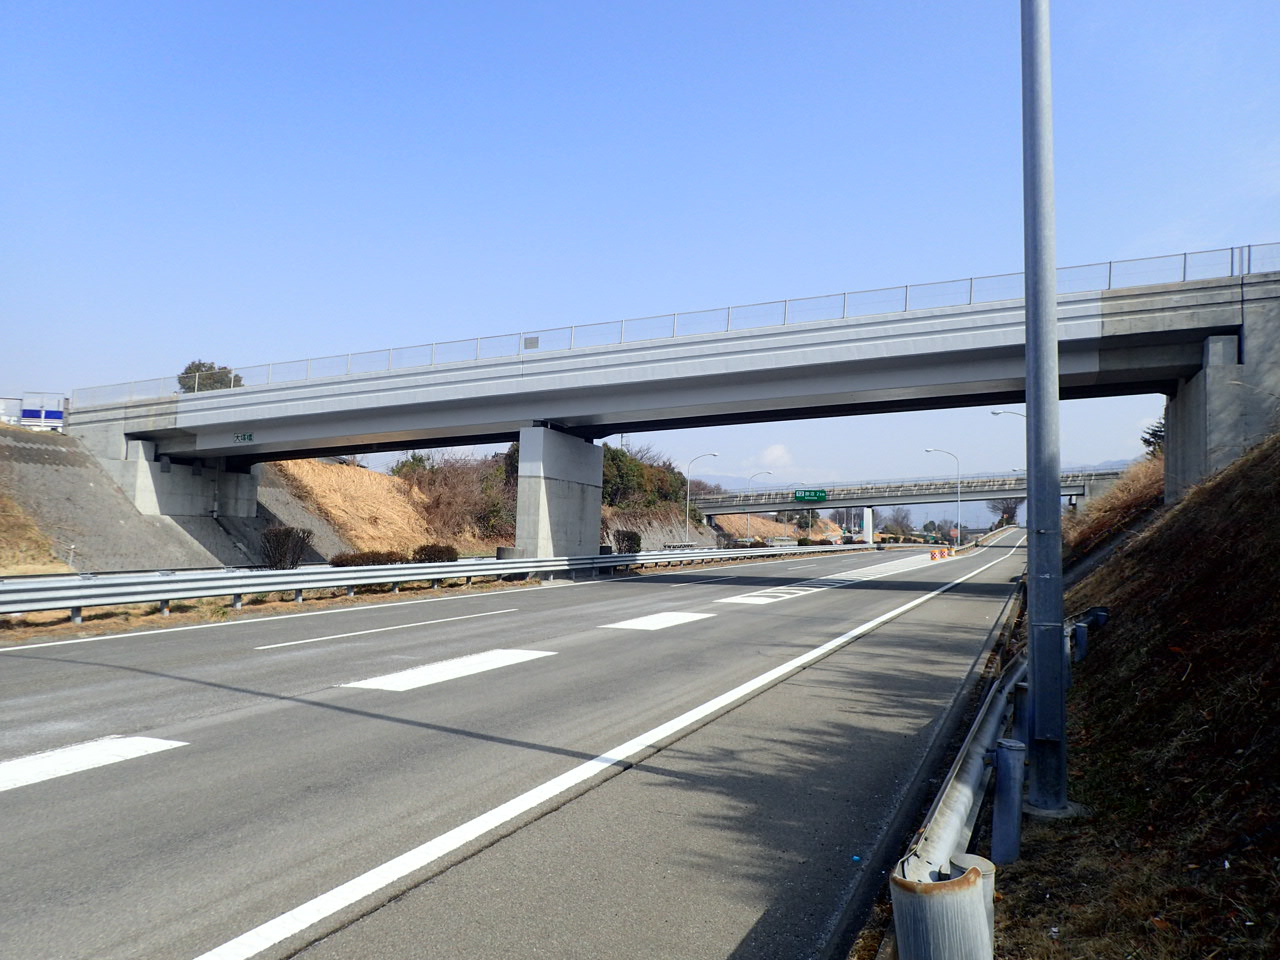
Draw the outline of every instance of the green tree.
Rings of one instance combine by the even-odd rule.
[[[880,528],[883,532],[897,536],[908,536],[912,531],[911,511],[905,506],[895,506],[890,510],[885,518],[880,523]]]
[[[429,455],[425,455],[420,451],[412,451],[406,456],[394,463],[389,470],[390,475],[403,478],[411,478],[415,473],[428,471],[431,467],[431,461]]]
[[[203,392],[243,386],[243,378],[228,367],[221,366],[209,361],[195,360],[187,364],[177,378],[181,393]]]
[[[1140,437],[1141,442],[1146,449],[1146,455],[1150,458],[1156,458],[1162,455],[1164,451],[1166,432],[1165,418],[1163,416],[1146,429]]]

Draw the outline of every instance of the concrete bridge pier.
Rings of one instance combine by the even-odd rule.
[[[874,545],[874,515],[873,508],[869,506],[864,506],[862,517],[862,532],[868,544]]]
[[[602,511],[603,447],[549,427],[534,426],[520,429],[517,497],[516,548],[521,557],[582,556],[598,554]]]
[[[1242,327],[1240,335],[1214,335],[1204,341],[1202,368],[1192,377],[1181,381],[1165,407],[1166,498],[1169,503],[1181,499],[1193,485],[1216,473],[1280,427],[1280,301],[1277,297],[1280,280],[1272,273],[1263,277],[1242,277]]]

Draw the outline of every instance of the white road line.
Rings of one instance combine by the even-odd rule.
[[[845,586],[866,580],[874,579],[924,566],[933,562],[926,556],[913,555],[902,559],[835,574],[781,587],[767,588],[738,596],[720,599],[714,602],[756,605],[766,604],[822,590]]]
[[[795,570],[809,568],[819,565],[813,562],[809,564],[804,564],[793,567],[787,568],[790,570]]]
[[[722,581],[732,579],[734,579],[734,576],[724,576],[697,581],[681,583],[669,585],[669,588],[677,588]]]
[[[333,635],[279,643],[255,647],[254,650],[264,650],[317,642],[325,640],[332,640],[364,635],[388,631],[495,615],[505,613],[514,612],[519,608],[512,608],[503,610],[403,624]]]
[[[1006,559],[1002,557],[866,623],[590,760],[423,844],[356,877],[199,956],[194,960],[246,960],[419,870],[608,769],[625,762],[657,744],[680,733],[709,716],[762,689],[967,580]]]
[[[663,612],[642,617],[605,625],[601,628],[643,630],[654,631],[711,617],[715,614],[688,613],[682,612]]]
[[[553,655],[550,651],[508,650],[498,649],[439,662],[366,680],[344,684],[341,686],[401,692],[530,660]]]
[[[144,737],[109,736],[105,738],[55,749],[0,763],[0,791],[3,791],[181,746],[188,745],[184,742]]]

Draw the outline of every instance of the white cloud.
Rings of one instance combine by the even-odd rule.
[[[761,464],[767,468],[777,468],[793,466],[794,461],[790,452],[784,444],[774,444],[765,448],[762,452],[759,459]]]

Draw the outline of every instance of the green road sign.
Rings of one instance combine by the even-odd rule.
[[[796,502],[825,502],[827,499],[827,491],[824,489],[803,489],[793,491]]]

